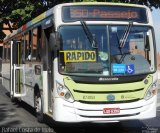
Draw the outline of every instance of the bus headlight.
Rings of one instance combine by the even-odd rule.
[[[73,96],[72,95],[70,91],[63,85],[58,82],[56,82],[57,91],[59,96],[65,100],[70,102],[74,102]]]
[[[157,91],[157,84],[155,83],[153,83],[149,88],[146,93],[144,99],[147,100],[151,98],[155,95],[156,95]]]

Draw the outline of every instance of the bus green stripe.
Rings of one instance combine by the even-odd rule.
[[[118,84],[89,84],[77,83],[73,81],[70,77],[64,77],[64,81],[65,85],[71,92],[75,100],[80,101],[97,101],[101,102],[108,101],[107,96],[110,95],[114,95],[115,99],[115,101],[131,100],[138,99],[143,99],[147,90],[152,83],[152,76],[147,76],[148,84],[145,84],[144,81],[130,83]],[[93,92],[97,92],[98,93],[93,93]],[[104,93],[105,92],[107,93]]]

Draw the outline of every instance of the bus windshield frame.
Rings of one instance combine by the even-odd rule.
[[[97,49],[92,48],[90,43],[84,32],[83,27],[80,25],[73,26],[60,26],[59,31],[61,38],[61,45],[59,57],[59,71],[61,74],[81,76],[93,76],[100,77],[105,76],[109,77],[116,76],[125,76],[138,75],[154,73],[156,70],[156,66],[155,55],[154,42],[155,44],[153,28],[150,26],[137,26],[133,25],[131,28],[128,36],[122,49],[119,45],[122,37],[123,39],[123,33],[125,33],[125,30],[128,25],[87,25],[90,31],[95,38],[98,43],[98,60],[97,57]],[[88,61],[84,59],[86,54],[90,55],[90,59]],[[69,36],[73,38],[73,39],[69,40]],[[82,37],[86,41],[81,41]],[[78,34],[76,40],[74,37]],[[65,45],[62,45],[66,43],[66,47],[62,47]],[[81,44],[85,42],[87,45]],[[77,59],[79,55],[80,59]],[[81,57],[83,54],[84,58]],[[68,61],[67,56],[69,59]],[[84,47],[86,48],[81,48]]]

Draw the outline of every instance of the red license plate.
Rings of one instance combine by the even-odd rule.
[[[103,114],[119,114],[120,112],[120,108],[104,108],[103,110]]]

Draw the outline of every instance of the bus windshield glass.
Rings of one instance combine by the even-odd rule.
[[[97,42],[96,48],[92,46],[91,42],[87,36],[82,25],[77,25],[75,26],[61,26],[59,29],[61,43],[59,59],[59,69],[60,73],[65,74],[74,75],[97,76],[122,76],[135,75],[152,73],[155,69],[154,63],[151,59],[151,52],[154,57],[153,50],[153,41],[152,28],[145,26],[138,26],[132,25],[126,36],[125,36],[128,25],[87,25],[88,30],[92,34],[92,38]],[[123,40],[123,45],[121,45]],[[124,35],[125,37],[125,42],[124,39]]]

